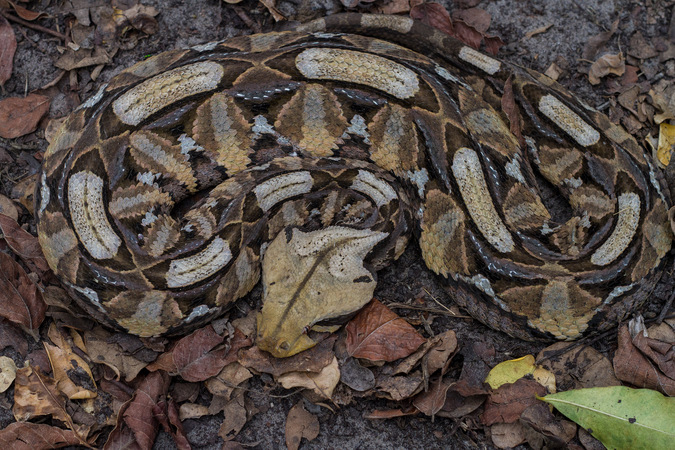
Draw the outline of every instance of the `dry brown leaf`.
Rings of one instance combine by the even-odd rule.
[[[0,318],[0,350],[4,350],[6,347],[10,347],[17,351],[22,358],[26,357],[28,350],[28,341],[19,327],[4,319]]]
[[[82,443],[76,434],[72,431],[59,428],[44,424],[39,424],[27,422],[17,422],[9,424],[6,428],[0,430],[0,448],[16,450],[29,450],[59,448],[73,445],[77,445]]]
[[[437,381],[432,384],[430,389],[426,392],[420,393],[413,401],[413,405],[421,412],[428,416],[434,416],[444,407],[448,390],[450,386],[450,383],[445,382],[439,377]]]
[[[418,414],[418,410],[415,408],[409,408],[405,410],[400,409],[384,410],[375,410],[370,413],[365,414],[363,418],[370,419],[387,419],[412,415]]]
[[[16,378],[16,374],[17,368],[13,360],[6,356],[0,356],[0,393],[5,392],[12,384]]]
[[[17,263],[6,253],[0,251],[0,300],[3,306],[0,310],[0,316],[20,325],[31,334],[36,335],[37,331],[45,316],[46,305],[38,288],[30,279],[22,267]]]
[[[77,433],[76,427],[66,409],[66,397],[57,389],[55,380],[43,374],[38,370],[29,365],[17,370],[15,383],[13,413],[16,420],[21,421],[26,421],[33,418],[48,415],[66,424],[69,428]]]
[[[235,329],[234,335],[223,347],[224,337],[216,333],[212,326],[208,325],[179,340],[173,349],[163,354],[153,363],[148,366],[148,370],[165,370],[173,375],[180,375],[184,380],[192,382],[202,381],[218,374],[224,366],[236,360],[238,350],[251,344],[250,339],[246,338],[241,332]]]
[[[0,213],[9,217],[14,221],[18,221],[18,211],[12,200],[5,196],[0,194]]]
[[[3,235],[7,243],[15,254],[21,257],[24,262],[34,265],[35,268],[42,273],[48,271],[49,267],[44,257],[37,237],[32,235],[26,231],[12,218],[4,214],[0,213],[0,231]]]
[[[84,339],[88,354],[92,361],[110,367],[115,373],[117,379],[123,376],[126,381],[132,381],[138,374],[148,363],[138,359],[133,355],[128,353],[118,344],[111,340],[112,334],[101,327],[97,327],[92,330],[84,332]]]
[[[535,395],[542,396],[546,395],[546,389],[537,382],[523,378],[519,378],[515,383],[509,384],[504,384],[490,394],[486,403],[481,419],[484,425],[492,425],[496,423],[512,423],[518,420],[523,411],[531,405],[539,401]]]
[[[37,173],[26,177],[20,180],[12,187],[11,196],[12,199],[17,200],[29,211],[34,211],[34,199],[35,185],[37,178]]]
[[[11,26],[4,17],[0,16],[0,87],[4,85],[9,78],[11,77],[13,68],[13,60],[17,46],[16,38]]]
[[[29,21],[33,21],[41,17],[47,14],[43,12],[37,12],[29,10],[21,6],[16,4],[16,2],[8,1],[8,2],[15,11],[19,17],[25,20]]]
[[[181,403],[179,410],[179,417],[181,421],[188,419],[192,419],[201,417],[210,414],[207,406],[194,403]]]
[[[279,21],[286,20],[286,17],[282,14],[280,10],[276,8],[276,0],[259,0],[261,4],[263,4],[271,14],[275,21]]]
[[[167,401],[161,401],[153,406],[154,417],[158,420],[165,432],[171,436],[178,450],[190,450],[191,448],[186,436],[181,422],[179,418],[178,409],[174,400]]]
[[[109,64],[112,60],[112,56],[104,49],[100,47],[96,47],[93,49],[89,49],[81,48],[76,51],[70,48],[53,64],[59,68],[67,71],[85,67],[96,66],[102,64]]]
[[[211,394],[219,396],[229,401],[233,392],[236,390],[239,385],[253,376],[249,370],[236,361],[224,367],[216,376],[211,378],[206,381],[205,385]]]
[[[560,342],[543,349],[537,356],[537,360],[540,365],[554,373],[556,378],[558,391],[565,391],[575,389],[610,386],[617,386],[621,383],[616,377],[610,361],[603,355],[591,347],[585,346],[574,346],[569,343]]]
[[[392,0],[382,4],[376,4],[374,12],[381,14],[392,15],[406,13],[408,13],[411,9],[413,7],[424,2],[424,0]]]
[[[123,448],[134,448],[137,444],[141,448],[152,448],[157,433],[159,428],[159,424],[154,412],[154,407],[165,398],[169,385],[170,379],[164,371],[150,372],[140,383],[131,401],[124,406],[120,411],[115,429],[111,432],[105,445],[104,449]]]
[[[588,74],[590,83],[596,85],[600,83],[600,78],[607,76],[607,75],[612,74],[620,76],[624,74],[625,70],[625,59],[622,53],[616,54],[605,54],[592,63]]]
[[[541,402],[537,402],[524,410],[520,417],[520,423],[525,427],[526,431],[525,435],[528,441],[533,448],[541,448],[543,446],[547,448],[567,448],[570,441],[575,437],[577,429],[576,423],[554,416],[549,407]]]
[[[303,438],[310,442],[318,436],[320,429],[318,418],[314,415],[310,413],[304,408],[303,401],[301,400],[289,410],[286,421],[285,430],[285,440],[288,450],[297,450]]]
[[[593,60],[600,50],[609,40],[618,28],[619,22],[619,18],[616,21],[612,23],[610,30],[601,33],[589,39],[584,48],[582,55],[583,58],[587,60]]]
[[[318,373],[308,372],[289,372],[278,377],[277,380],[284,388],[289,389],[296,387],[303,387],[309,389],[317,395],[328,400],[332,397],[333,391],[337,385],[340,379],[340,373],[337,358],[333,356],[333,361]]]
[[[525,434],[523,426],[519,422],[513,423],[496,423],[490,427],[490,436],[495,446],[501,449],[507,449],[515,447],[525,442]]]
[[[550,29],[553,24],[549,23],[529,32],[526,33],[524,37],[525,39],[529,39],[538,34],[544,33],[545,32],[549,29]]]
[[[450,418],[458,418],[470,414],[483,404],[488,395],[487,391],[481,388],[470,387],[464,379],[451,384],[446,394],[445,403],[437,415]]]
[[[481,33],[485,33],[489,27],[491,21],[491,17],[489,13],[483,9],[479,8],[468,8],[470,9],[454,10],[452,16],[454,20],[460,20],[464,22],[469,26]]]
[[[406,357],[411,354],[426,341],[407,321],[397,315],[377,300],[373,300],[353,319],[346,325],[347,339],[346,343],[348,354],[353,357],[367,359],[373,361],[393,361],[397,359]]]
[[[658,56],[658,52],[656,50],[653,45],[648,42],[640,31],[636,31],[633,35],[630,40],[629,45],[627,52],[629,55],[639,59],[647,59],[652,58]]]
[[[396,401],[400,401],[411,397],[419,392],[423,389],[423,379],[421,371],[417,370],[408,375],[402,376],[398,376],[384,377],[378,380],[377,386],[378,390],[378,395]]]
[[[43,115],[49,111],[50,101],[48,97],[36,94],[30,94],[24,98],[13,97],[0,100],[0,137],[11,139],[25,135],[34,131]]]
[[[244,391],[239,391],[235,396],[224,408],[224,419],[218,434],[224,441],[228,441],[234,438],[239,433],[250,417],[251,413],[246,407],[245,395]]]
[[[309,372],[318,372],[333,361],[334,355],[332,349],[337,337],[336,335],[331,335],[313,348],[287,358],[275,358],[266,352],[261,351],[257,346],[239,352],[238,360],[243,366],[254,370],[257,372],[269,373],[276,377],[285,373],[302,371]]]
[[[57,383],[58,389],[66,395],[70,400],[79,400],[93,398],[97,396],[96,391],[96,386],[93,375],[86,361],[77,354],[72,345],[71,340],[65,337],[52,321],[48,333],[49,338],[54,345],[44,342],[43,343],[48,355],[54,377]]]
[[[631,332],[628,325],[624,325],[619,329],[618,346],[613,362],[615,372],[617,377],[621,380],[641,388],[653,389],[670,396],[675,396],[675,351],[672,343],[657,341],[644,336],[641,331]]]

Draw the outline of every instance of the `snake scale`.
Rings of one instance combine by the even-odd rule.
[[[39,240],[51,268],[79,303],[99,321],[144,337],[184,333],[218,316],[263,279],[263,306],[258,318],[257,345],[278,357],[288,356],[315,345],[314,333],[347,318],[371,299],[378,270],[402,254],[409,240],[417,242],[427,267],[440,276],[454,300],[485,324],[522,339],[573,339],[611,327],[643,303],[662,274],[672,237],[667,218],[669,201],[658,171],[633,137],[544,75],[490,57],[437,30],[405,17],[345,14],[315,20],[289,31],[252,35],[159,54],[122,71],[70,115],[47,150],[36,191]]]

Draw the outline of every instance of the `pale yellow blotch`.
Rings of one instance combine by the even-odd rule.
[[[167,287],[174,288],[187,286],[208,278],[227,265],[232,258],[232,254],[228,242],[219,237],[215,237],[209,245],[202,251],[194,255],[184,258],[171,261],[169,269],[166,275]]]
[[[539,110],[582,146],[586,147],[594,144],[598,142],[600,138],[600,133],[587,123],[578,115],[554,96],[549,94],[541,97],[539,103]]]
[[[259,206],[263,211],[267,211],[278,203],[288,198],[303,194],[309,192],[313,185],[313,180],[311,174],[307,171],[294,172],[277,176],[266,181],[256,186],[254,190]]]
[[[528,320],[529,325],[542,331],[550,333],[558,339],[565,340],[574,340],[579,338],[588,327],[588,323],[595,313],[593,308],[594,300],[590,295],[579,289],[570,292],[570,286],[566,281],[558,280],[550,280],[542,292],[540,309],[538,317]],[[584,314],[580,314],[578,303],[580,303],[576,297],[577,305],[573,304],[574,295],[579,296],[585,295],[589,306]]]
[[[367,28],[379,28],[392,29],[402,33],[408,33],[414,24],[414,19],[407,17],[390,15],[376,14],[365,14],[361,16],[361,26]]]
[[[114,101],[112,107],[119,120],[128,125],[137,125],[146,118],[165,107],[180,100],[190,96],[215,89],[223,76],[224,70],[220,64],[212,61],[205,61],[169,70],[145,81],[131,89]]]
[[[296,66],[303,75],[310,79],[319,79],[336,80],[355,83],[372,87],[401,99],[406,99],[415,95],[419,90],[419,81],[415,72],[393,61],[380,56],[356,51],[330,48],[310,48],[300,53],[296,58]]]
[[[257,346],[277,357],[287,357],[309,348],[317,344],[305,333],[314,325],[325,320],[345,316],[359,309],[371,300],[376,284],[372,273],[363,266],[364,259],[377,243],[387,237],[387,233],[336,226],[307,233],[294,229],[291,236],[284,232],[279,233],[267,249],[263,261],[263,308],[258,317]]]
[[[615,227],[612,233],[604,243],[593,254],[591,258],[591,262],[596,265],[603,266],[609,264],[621,255],[631,242],[635,234],[639,224],[640,217],[641,203],[639,195],[635,193],[623,193],[618,198],[618,219]]]
[[[107,218],[102,196],[103,182],[101,178],[89,171],[84,171],[73,174],[70,178],[68,185],[68,198],[70,214],[73,226],[79,237],[80,241],[94,259],[106,259],[114,257],[117,253],[122,241],[113,229]]]
[[[359,172],[352,184],[351,189],[361,192],[369,196],[376,204],[379,208],[397,198],[396,191],[387,183],[378,178],[370,172],[365,170],[359,170]]]
[[[511,235],[498,214],[492,201],[482,170],[479,158],[476,152],[468,148],[461,148],[454,154],[452,170],[459,186],[462,197],[469,213],[481,233],[490,244],[501,253],[507,253],[512,251],[514,247],[514,242]]]
[[[500,70],[501,62],[482,53],[470,47],[465,46],[460,51],[458,56],[463,60],[491,75],[495,74]]]

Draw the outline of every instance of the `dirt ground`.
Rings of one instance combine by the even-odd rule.
[[[507,44],[499,51],[499,57],[542,72],[553,62],[563,59],[570,65],[559,82],[575,92],[591,106],[604,108],[608,98],[602,87],[592,87],[580,70],[587,69],[589,64],[581,60],[582,50],[589,38],[609,28],[616,19],[621,19],[622,26],[607,47],[613,51],[625,49],[630,36],[638,28],[646,38],[667,35],[673,1],[589,0],[570,1],[550,0],[493,0],[478,3],[493,17],[489,33],[497,35]],[[477,415],[455,420],[437,417],[434,421],[421,415],[381,421],[363,419],[367,412],[397,406],[386,401],[354,398],[350,406],[330,409],[306,402],[306,408],[320,418],[320,432],[318,437],[300,448],[416,449],[448,448],[453,449],[493,448],[490,438],[483,433]],[[219,0],[144,0],[143,4],[155,6],[160,12],[158,32],[141,40],[133,49],[118,51],[112,64],[105,67],[96,81],[79,79],[80,95],[82,100],[123,69],[147,55],[252,32],[234,8],[244,12],[265,31],[273,30],[275,23],[265,8],[255,0],[244,0],[235,7]],[[19,96],[45,85],[58,74],[53,62],[58,56],[57,39],[13,24],[18,42],[13,74],[0,98]],[[255,380],[250,386],[249,396],[260,411],[246,425],[235,440],[241,443],[256,448],[285,448],[284,427],[288,410],[302,397],[279,388],[270,395],[259,388],[267,382],[264,378]],[[376,297],[383,301],[404,303],[426,291],[445,304],[453,304],[432,274],[424,267],[418,250],[412,244],[400,260],[380,273]],[[485,327],[474,320],[439,317],[434,322],[433,329],[454,328],[461,346],[476,341],[490,343],[496,349],[494,363],[528,354],[536,354],[543,346],[515,340]],[[187,420],[183,423],[188,438],[194,449],[220,449],[224,444],[217,434],[222,420],[222,414]],[[287,18],[305,20],[344,11],[342,4],[336,0],[278,1],[277,7]],[[28,157],[0,180],[0,193],[9,196],[15,180],[38,170]],[[62,116],[74,107],[66,83],[62,82],[62,94],[53,99],[50,117]],[[31,152],[46,149],[46,141],[33,134],[16,140],[12,152]],[[53,1],[48,9],[59,23],[70,10],[69,1]],[[611,334],[592,345],[599,351],[609,353],[615,348],[616,334]],[[169,435],[160,431],[154,449],[176,448]],[[658,313],[667,286],[660,286],[649,309]],[[11,416],[0,407],[0,424],[4,427]],[[528,38],[526,33],[551,24],[547,31]],[[260,287],[249,296],[253,305],[259,300]],[[452,1],[441,2],[452,10]],[[0,145],[9,148],[7,141],[0,141]]]

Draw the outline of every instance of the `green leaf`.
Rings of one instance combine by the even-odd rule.
[[[540,399],[549,403],[570,419],[586,429],[609,449],[647,449],[651,450],[664,449],[672,449],[675,441],[675,398],[666,397],[656,391],[645,389],[633,389],[621,386],[583,389],[567,391],[549,395]]]

